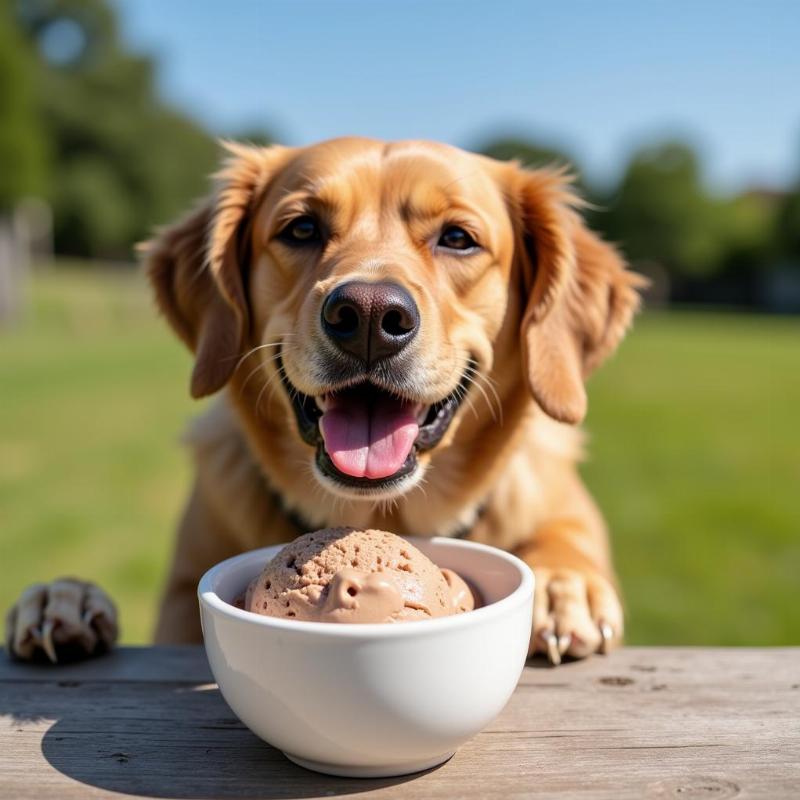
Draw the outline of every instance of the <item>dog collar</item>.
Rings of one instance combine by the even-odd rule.
[[[314,530],[315,526],[307,520],[298,512],[289,506],[281,493],[273,488],[271,488],[270,492],[273,498],[290,524],[296,529],[298,536]],[[453,532],[449,534],[449,538],[465,539],[469,537],[475,525],[482,517],[485,512],[485,505],[481,504],[477,509],[473,520],[471,524],[464,524],[456,528]]]

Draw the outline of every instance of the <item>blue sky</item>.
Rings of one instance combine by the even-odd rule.
[[[755,184],[780,186],[800,173],[800,0],[749,1],[563,0],[557,3],[514,0],[271,0],[114,0],[120,12],[124,37],[134,48],[158,57],[161,93],[222,134],[263,126],[290,144],[355,133],[383,138],[433,138],[472,148],[502,132],[534,138],[572,152],[594,181],[614,180],[633,146],[673,136],[685,137],[701,150],[707,164],[709,183],[722,191]]]

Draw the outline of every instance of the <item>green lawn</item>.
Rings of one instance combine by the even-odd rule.
[[[800,320],[696,313],[645,314],[616,358],[590,382],[590,459],[584,471],[610,522],[628,610],[630,643],[783,644],[800,642],[800,424]],[[148,640],[175,526],[190,478],[188,460],[177,442],[186,420],[197,408],[187,394],[189,359],[153,311],[140,274],[63,268],[37,272],[31,287],[31,311],[19,327],[0,333],[0,607],[5,608],[28,582],[71,573],[101,580],[121,606],[124,638],[128,643]]]
[[[590,381],[591,458],[584,471],[610,522],[628,613],[629,641],[637,643],[732,644],[799,644],[800,636],[800,319],[673,312],[643,316],[614,359]]]

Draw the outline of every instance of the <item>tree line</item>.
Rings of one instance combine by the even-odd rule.
[[[570,165],[575,170],[579,192],[591,203],[588,214],[591,225],[621,249],[636,268],[650,276],[664,300],[760,306],[781,310],[800,310],[800,158],[793,178],[783,191],[759,188],[728,196],[720,196],[707,189],[699,157],[688,143],[670,140],[658,142],[633,152],[615,185],[604,189],[590,185],[581,179],[580,165],[567,154],[513,138],[488,144],[485,153],[500,158],[516,158],[526,164],[560,163]]]
[[[162,101],[154,84],[157,65],[151,58],[128,51],[121,38],[115,15],[107,0],[50,0],[46,2],[5,0],[0,6],[0,216],[26,196],[42,197],[52,209],[54,250],[58,255],[128,260],[134,242],[148,235],[154,224],[167,222],[208,189],[207,177],[215,167],[220,153],[214,137],[197,122]],[[722,197],[707,189],[699,157],[685,141],[660,141],[632,153],[615,186],[600,188],[581,180],[580,164],[568,154],[521,139],[499,138],[476,149],[498,158],[515,158],[527,165],[570,164],[578,176],[579,189],[591,203],[590,223],[618,245],[636,267],[650,275],[663,299],[791,307],[792,292],[800,294],[800,158],[784,191],[754,190]],[[262,132],[248,132],[247,138],[264,144],[270,138]]]

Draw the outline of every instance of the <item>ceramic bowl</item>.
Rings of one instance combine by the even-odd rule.
[[[262,616],[238,609],[232,603],[282,546],[265,548],[233,557],[213,567],[201,579],[198,590],[205,645],[211,669],[223,695],[233,712],[256,734],[302,767],[335,775],[377,777],[400,775],[427,769],[447,760],[461,744],[476,734],[501,712],[514,690],[526,659],[531,627],[534,578],[527,564],[497,548],[449,538],[412,539],[412,543],[441,567],[450,567],[473,584],[481,594],[483,607],[456,616],[393,624],[347,624],[311,622]]]

